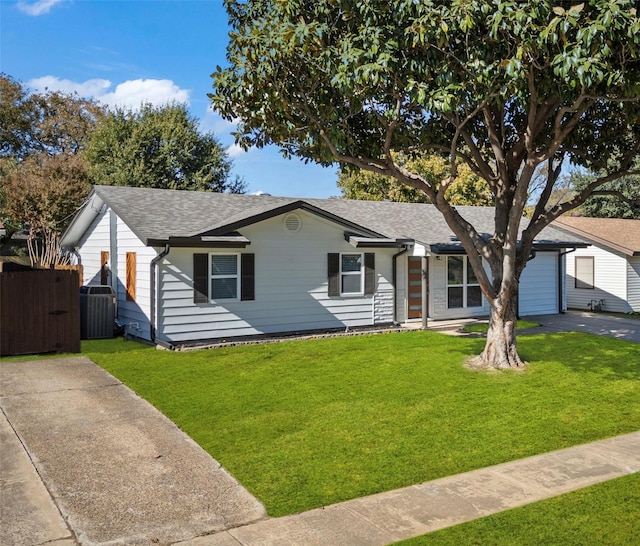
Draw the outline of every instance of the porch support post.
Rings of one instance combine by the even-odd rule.
[[[428,326],[428,257],[423,255],[421,259],[422,281],[422,313],[421,311],[422,319],[422,329],[426,330]]]

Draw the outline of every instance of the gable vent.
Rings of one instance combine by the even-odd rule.
[[[284,228],[286,232],[293,233],[300,231],[301,227],[301,219],[297,214],[291,213],[284,216]]]

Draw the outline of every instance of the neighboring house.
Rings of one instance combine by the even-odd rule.
[[[422,320],[488,316],[489,310],[460,244],[433,205],[332,199],[310,199],[97,186],[62,238],[62,246],[74,249],[84,268],[84,284],[112,284],[118,293],[118,315],[128,332],[160,343],[173,344],[255,335],[401,323]],[[519,305],[520,315],[556,313],[564,309],[564,249],[587,245],[553,228],[546,228],[536,242],[535,251],[522,276]],[[456,207],[482,234],[493,231],[494,208]]]
[[[579,249],[567,255],[567,303],[569,308],[582,309],[593,309],[623,312],[640,312],[640,220],[576,217],[563,217],[557,219],[552,225],[571,234],[578,236],[591,244],[588,248]]]

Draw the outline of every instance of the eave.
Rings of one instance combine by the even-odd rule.
[[[407,239],[376,237],[366,237],[345,232],[344,237],[348,243],[356,248],[401,248],[409,244],[414,242],[413,239]]]
[[[149,246],[164,246],[166,243],[173,247],[213,248],[244,248],[251,244],[250,240],[240,234],[235,233],[227,235],[213,236],[171,237],[167,239],[148,239],[146,243]]]

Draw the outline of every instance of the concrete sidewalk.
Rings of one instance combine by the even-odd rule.
[[[0,484],[0,544],[27,546],[48,543],[59,546],[90,545],[180,544],[187,546],[290,545],[383,545],[640,471],[640,432],[596,442],[346,502],[287,517],[268,519],[262,505],[214,460],[155,409],[88,359],[80,357],[28,362],[4,362],[0,364]]]

